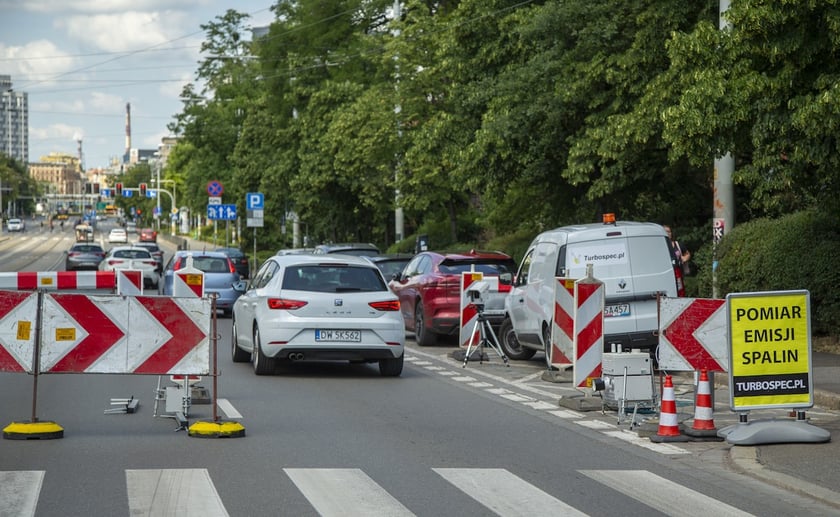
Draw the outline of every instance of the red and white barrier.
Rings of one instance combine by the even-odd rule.
[[[592,379],[601,377],[601,366],[604,342],[603,326],[603,318],[605,295],[604,284],[591,275],[591,266],[587,266],[587,278],[579,280],[575,283],[575,305],[574,325],[575,341],[573,387],[591,387]]]
[[[203,298],[205,293],[204,288],[204,272],[194,267],[192,255],[186,258],[186,267],[173,271],[173,285],[172,296],[177,297],[196,297]]]
[[[10,272],[0,273],[0,289],[11,290],[36,290],[40,289],[51,290],[85,290],[89,289],[106,290],[116,288],[115,272],[93,271],[48,271],[46,272]]]
[[[552,329],[550,338],[551,342],[549,364],[556,366],[567,366],[573,363],[569,358],[574,356],[574,346],[575,280],[557,277],[554,282],[555,298]]]
[[[210,299],[137,296],[89,295],[74,293],[33,293],[0,291],[0,371],[35,373],[34,346],[40,346],[38,373],[110,373],[114,374],[207,375],[210,370],[210,346],[211,304]],[[38,319],[38,296],[43,296],[40,317],[41,324],[40,343],[36,343],[35,323]]]
[[[469,298],[467,293],[470,286],[479,281],[483,281],[483,273],[479,272],[462,272],[460,283],[460,320],[459,343],[462,348],[468,348],[471,342],[478,343],[480,338],[477,330],[474,334],[475,324],[478,320],[478,313],[476,308]]]
[[[132,296],[142,295],[144,286],[143,273],[141,270],[117,270],[116,273],[117,294]]]

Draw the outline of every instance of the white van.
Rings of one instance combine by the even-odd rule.
[[[662,226],[651,223],[615,221],[613,214],[605,214],[605,222],[562,227],[542,233],[532,241],[518,269],[514,284],[505,304],[505,318],[499,330],[499,342],[506,355],[512,359],[529,359],[538,351],[547,351],[553,314],[555,277],[579,279],[586,277],[586,264],[593,264],[593,276],[605,284],[604,339],[605,351],[611,351],[615,345],[620,345],[622,350],[643,349],[653,353],[658,343],[657,294],[671,297],[684,296],[683,279],[669,240]]]

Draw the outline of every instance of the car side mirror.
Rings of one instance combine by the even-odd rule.
[[[247,282],[243,280],[238,280],[240,281],[235,282],[232,284],[232,288],[236,291],[240,293],[244,293],[247,289]]]
[[[504,273],[499,274],[499,280],[502,284],[506,284],[509,285],[513,283],[514,278],[512,273],[508,272]]]

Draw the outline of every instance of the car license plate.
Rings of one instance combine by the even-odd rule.
[[[355,330],[315,330],[315,341],[318,342],[328,341],[339,342],[361,342],[361,331]]]
[[[613,317],[630,316],[630,308],[629,304],[616,304],[614,305],[606,305],[604,309],[604,317]]]

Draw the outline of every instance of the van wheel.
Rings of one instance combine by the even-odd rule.
[[[551,333],[549,325],[544,325],[542,335],[543,333],[543,339],[546,365],[549,370],[557,370],[559,369],[551,364]]]
[[[423,309],[423,305],[421,301],[418,301],[415,308],[414,328],[415,332],[415,340],[419,346],[430,346],[436,344],[436,335],[431,330],[426,327]]]
[[[516,360],[528,360],[535,354],[535,350],[522,346],[519,342],[514,331],[510,318],[505,318],[502,323],[499,330],[499,343],[504,353],[508,358]]]

